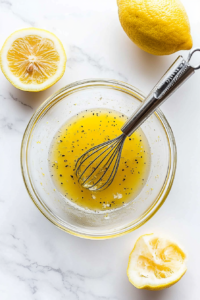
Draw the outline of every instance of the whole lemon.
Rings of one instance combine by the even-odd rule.
[[[180,50],[189,50],[192,46],[192,38],[190,32],[190,26],[187,14],[182,3],[178,0],[117,0],[120,21],[123,28],[126,33],[133,42],[142,49],[154,55],[168,55]]]

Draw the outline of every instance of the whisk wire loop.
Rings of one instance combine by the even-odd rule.
[[[117,157],[116,162],[108,179],[100,188],[94,189],[97,190],[102,190],[108,188],[110,186],[114,179],[118,169],[121,156],[121,155],[123,144],[125,140],[126,139],[124,139],[119,146],[119,150]],[[105,174],[104,174],[99,181],[103,178]],[[118,149],[116,149],[116,151],[117,153]],[[111,164],[107,167],[109,168],[109,167]],[[97,181],[96,185],[98,183]],[[113,157],[113,159],[112,162],[114,159]],[[115,154],[116,156],[116,152]]]
[[[109,177],[105,183],[99,188],[102,189],[103,189],[105,185],[107,189],[108,185],[108,182],[110,182],[110,178],[111,179],[115,169],[116,169],[116,165],[118,169],[117,161],[118,163],[118,159],[117,159],[120,152],[120,148],[122,147],[121,142],[120,140],[120,144],[119,142],[116,147],[116,144],[115,147],[114,151],[109,158],[103,167],[103,168],[105,171],[99,179],[91,186],[90,185],[90,189],[94,187],[94,186],[98,186],[98,183],[102,181],[109,169],[109,168],[116,157],[116,163],[115,163],[111,173]],[[111,149],[108,154],[103,158],[101,162],[97,167],[96,170],[99,166],[110,153],[114,149]],[[95,188],[95,190],[100,190],[97,188]],[[119,154],[116,156],[117,152]]]
[[[109,140],[94,147],[85,152],[77,161],[75,167],[77,177],[82,186],[87,188],[91,190],[99,190],[107,188],[113,181],[119,165],[122,149],[123,144],[127,135],[122,134],[115,139]],[[114,166],[107,180],[104,181],[106,175],[112,163],[114,163]],[[84,176],[89,170],[89,174],[84,178]],[[96,157],[90,161],[94,155]],[[85,168],[84,163],[88,164]],[[99,170],[96,175],[94,173]],[[97,176],[100,174],[100,177]],[[103,163],[103,168],[102,166]],[[91,168],[91,173],[90,171]]]
[[[109,145],[110,144],[115,144],[115,141],[117,144],[117,140],[120,138],[118,136],[116,139],[110,140],[95,146],[96,147],[91,148],[87,151],[80,157],[79,158],[76,163],[75,167],[76,171],[76,175],[78,174],[80,169],[84,162],[90,158],[90,157],[98,152],[102,149]],[[110,148],[108,147],[96,157],[95,160],[91,161],[81,174],[80,176],[79,174],[79,180],[81,179],[84,174],[87,170],[93,163],[95,161]],[[91,175],[94,173],[93,171]],[[88,153],[92,152],[91,153],[91,154]],[[97,151],[94,151],[95,150]]]

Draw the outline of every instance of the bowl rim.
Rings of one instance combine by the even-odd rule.
[[[76,236],[88,239],[105,239],[112,238],[126,234],[138,228],[147,222],[159,209],[165,201],[172,187],[175,175],[177,162],[177,151],[175,139],[173,132],[166,118],[160,109],[156,110],[155,114],[163,128],[168,141],[169,155],[169,162],[168,169],[164,184],[153,205],[139,218],[128,224],[124,227],[114,233],[108,234],[97,234],[97,235],[81,232],[72,228],[68,228],[60,218],[51,213],[51,212],[40,200],[31,184],[28,172],[27,153],[28,146],[32,131],[40,117],[55,104],[73,91],[79,90],[82,88],[88,88],[96,86],[110,87],[127,93],[135,97],[142,102],[145,97],[143,93],[138,89],[131,85],[122,81],[96,78],[97,79],[87,79],[71,83],[60,89],[45,100],[36,110],[32,116],[26,128],[22,139],[20,156],[22,177],[28,193],[33,202],[43,215],[51,222],[59,228],[64,231]]]

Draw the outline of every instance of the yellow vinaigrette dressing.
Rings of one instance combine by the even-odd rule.
[[[68,199],[73,203],[85,209],[96,211],[102,211],[119,208],[124,205],[137,196],[147,179],[150,167],[150,151],[147,140],[142,130],[138,129],[131,137],[127,137],[124,144],[118,171],[112,184],[107,189],[100,191],[91,191],[82,187],[79,183],[75,173],[75,165],[76,161],[81,155],[92,147],[121,135],[120,129],[127,119],[127,117],[116,111],[100,109],[83,111],[72,118],[63,126],[62,126],[53,139],[49,155],[49,165],[52,179],[58,190]]]

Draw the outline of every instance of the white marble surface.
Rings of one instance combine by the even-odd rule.
[[[67,53],[68,59],[66,71],[62,79],[47,91],[36,93],[23,92],[15,89],[0,72],[0,241],[0,300],[60,300],[64,299],[75,300],[152,300],[178,300],[199,299],[200,237],[200,132],[200,91],[199,87],[200,72],[187,82],[162,108],[172,126],[178,146],[178,166],[174,185],[168,199],[156,215],[146,224],[136,231],[122,237],[111,240],[99,241],[84,240],[62,232],[53,225],[39,212],[30,199],[23,184],[20,167],[20,146],[23,133],[28,122],[35,109],[51,94],[68,83],[85,78],[109,78],[122,80],[132,84],[147,93],[178,54],[165,57],[155,57],[140,50],[131,42],[123,31],[118,20],[116,0],[109,0],[0,0],[0,48],[9,34],[18,29],[32,26],[52,31],[62,40]],[[140,235],[148,232],[164,232],[178,240],[188,252],[188,271],[181,281],[167,290],[156,292],[136,290],[129,282],[126,275],[127,260],[136,238]],[[194,46],[200,46],[200,0],[183,0],[191,21]]]

